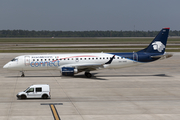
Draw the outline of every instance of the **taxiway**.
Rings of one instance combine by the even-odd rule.
[[[25,72],[26,77],[20,77],[21,73],[14,71],[8,71],[2,68],[4,64],[11,60],[13,58],[20,55],[24,55],[26,53],[0,53],[0,120],[36,120],[34,119],[42,120],[53,120],[54,118],[49,105],[41,105],[51,103],[62,104],[64,105],[55,105],[57,111],[61,120],[179,120],[180,118],[180,57],[180,53],[172,53],[175,55],[168,59],[128,68],[97,71],[92,72],[95,76],[91,78],[87,78],[82,74],[75,75],[75,77],[60,77],[59,71],[37,71]],[[15,97],[17,93],[24,90],[32,84],[49,84],[51,88],[51,99],[43,100],[45,99],[33,99],[19,100]]]

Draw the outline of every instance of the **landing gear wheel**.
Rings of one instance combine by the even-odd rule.
[[[25,77],[24,73],[23,71],[21,77]]]
[[[85,72],[85,76],[88,78],[91,78],[92,76],[92,74],[88,72]]]

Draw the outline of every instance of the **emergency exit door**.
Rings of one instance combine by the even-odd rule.
[[[133,52],[133,58],[134,62],[138,62],[138,54],[135,52]]]

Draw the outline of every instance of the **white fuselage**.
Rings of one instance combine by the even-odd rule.
[[[3,68],[7,68],[9,70],[28,71],[33,70],[60,70],[60,68],[64,67],[68,67],[80,65],[86,65],[86,64],[90,65],[99,64],[103,64],[110,60],[111,59],[113,55],[108,53],[85,53],[83,54],[58,54],[40,55],[29,55],[19,56],[17,57],[13,60],[7,63]],[[105,65],[102,66],[104,67],[100,67],[96,70],[100,69],[107,68],[117,68],[126,67],[134,65],[138,65],[137,64],[138,63],[134,61],[120,56],[115,56],[111,64]],[[133,63],[137,63],[135,64]]]

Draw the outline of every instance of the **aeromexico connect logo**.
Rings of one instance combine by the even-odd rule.
[[[164,51],[162,50],[165,49],[165,45],[161,42],[159,41],[154,42],[152,43],[153,47],[154,50],[158,50],[160,52]]]

